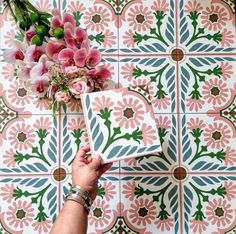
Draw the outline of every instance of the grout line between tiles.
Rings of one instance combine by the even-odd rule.
[[[179,202],[180,216],[179,215],[180,221],[180,232],[181,234],[185,233],[182,231],[184,230],[183,225],[183,214],[184,216],[183,211],[183,199],[182,195],[183,197],[182,186],[182,181],[179,181]]]
[[[117,37],[118,53],[117,57],[118,61],[118,87],[120,87],[120,27],[117,27]],[[121,206],[122,198],[121,193],[122,195],[121,180],[121,163],[119,160],[119,172],[118,170],[119,174],[118,173],[119,181],[119,192],[118,190],[119,196],[119,212],[118,210],[119,216],[122,216],[121,213]],[[118,13],[117,18],[118,18],[118,22],[120,22],[120,16]]]
[[[122,167],[120,167],[118,172],[107,172],[103,175],[108,176],[119,176],[117,177],[129,175],[140,176],[173,176],[173,173],[171,172],[147,172],[135,171],[131,172],[121,171]],[[236,171],[189,171],[187,174],[191,176],[197,175],[200,176],[202,175],[206,176],[211,175],[219,176],[223,175],[228,176],[236,176]],[[18,178],[23,177],[21,178],[28,177],[36,178],[41,177],[46,177],[50,178],[54,175],[52,174],[29,174],[31,173],[26,174],[12,173],[11,174],[7,173],[5,174],[0,174],[0,178],[3,177],[16,177]],[[71,175],[71,173],[67,173],[67,175]],[[184,172],[183,175],[185,175]],[[182,174],[181,172],[180,175]]]
[[[177,115],[177,137],[178,135],[177,143],[177,147],[178,163],[180,167],[181,165],[181,158],[182,152],[181,154],[180,133],[180,124],[181,122],[180,115]],[[179,197],[180,211],[179,222],[180,230],[180,234],[184,233],[183,232],[183,214],[182,207],[183,209],[182,196],[182,190],[181,181],[179,181]],[[179,61],[177,61],[176,64],[176,83],[177,107],[177,111],[179,114],[180,110],[180,93],[179,80]],[[178,26],[179,28],[178,14],[179,16],[178,0],[175,0],[175,5],[174,3],[175,11],[175,24],[176,42],[176,48],[180,47],[179,46],[179,38],[178,36],[179,30]]]
[[[115,57],[149,57],[171,57],[171,53],[162,54],[160,53],[146,53],[148,54],[142,53],[133,53],[125,54],[127,53],[121,54],[117,53],[119,54],[102,54],[102,57],[106,58]],[[203,57],[207,56],[211,57],[218,56],[236,56],[236,53],[234,52],[223,53],[219,53],[215,52],[217,53],[185,53],[184,55],[188,57],[197,57],[195,56]]]
[[[154,112],[155,115],[220,115],[220,113],[218,112]],[[36,114],[34,113],[30,114],[26,114],[18,113],[18,116],[42,116],[53,117],[52,114]],[[58,114],[58,118],[59,116],[61,117],[66,115],[71,116],[81,116],[84,114],[81,112],[79,113],[62,113]],[[0,113],[0,116],[5,114]]]

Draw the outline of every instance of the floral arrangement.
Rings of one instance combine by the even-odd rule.
[[[4,7],[8,9],[19,27],[19,30],[22,36],[22,40],[14,42],[14,48],[4,51],[4,61],[18,65],[17,74],[18,78],[24,80],[26,87],[28,87],[40,98],[46,98],[50,100],[55,114],[55,104],[60,103],[66,103],[73,99],[80,101],[80,94],[97,91],[104,89],[104,82],[110,79],[111,73],[105,66],[99,65],[101,61],[101,53],[96,49],[90,47],[89,39],[86,31],[77,25],[75,19],[68,12],[61,15],[58,10],[53,10],[51,14],[38,11],[28,0],[3,0]]]

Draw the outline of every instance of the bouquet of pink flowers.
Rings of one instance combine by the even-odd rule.
[[[17,0],[13,1],[3,0],[3,2],[12,15],[18,25],[23,37],[23,41],[15,41],[15,47],[4,52],[4,57],[6,62],[13,63],[18,66],[17,73],[18,78],[24,80],[27,87],[31,88],[35,92],[39,98],[46,98],[52,100],[52,105],[58,102],[66,103],[73,99],[80,100],[80,94],[85,93],[102,90],[104,87],[104,82],[110,79],[111,75],[110,71],[104,66],[99,65],[101,61],[101,54],[99,50],[90,47],[88,35],[85,30],[77,26],[74,17],[67,13],[62,14],[57,10],[53,10],[52,15],[44,12],[39,12],[28,0]]]

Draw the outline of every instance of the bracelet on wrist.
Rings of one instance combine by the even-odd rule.
[[[87,212],[89,213],[91,206],[93,202],[93,201],[89,195],[90,194],[78,185],[72,185],[66,197],[66,201],[69,200],[75,201],[76,202],[82,205]]]

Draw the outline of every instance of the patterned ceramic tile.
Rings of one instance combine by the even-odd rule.
[[[26,174],[49,174],[53,173],[52,169],[58,165],[58,121],[51,116],[42,116],[18,115],[14,116],[14,110],[9,110],[9,111],[0,115],[1,121],[0,150],[3,154],[0,158],[0,174],[5,174],[5,175],[13,173]]]
[[[66,168],[64,169],[71,173],[71,164],[77,152],[83,145],[88,144],[88,136],[85,123],[83,114],[69,114],[65,115],[61,115],[60,118],[60,123],[61,133],[60,137],[61,147],[61,154],[60,163],[61,167]],[[110,172],[115,172],[113,171],[119,172],[119,162],[117,162],[113,164],[114,165],[110,168]]]
[[[103,53],[111,55],[111,54],[116,53],[117,55],[118,41],[118,30],[117,26],[118,22],[118,17],[116,13],[116,2],[114,1],[99,0],[93,1],[82,0],[78,1],[72,0],[62,0],[61,3],[61,10],[69,12],[76,18],[77,24],[83,28],[85,28],[89,35],[90,40],[92,45],[99,48]]]
[[[234,77],[236,76],[236,54],[224,54],[217,56],[187,56],[184,62],[180,64],[179,69],[179,79],[178,88],[180,91],[180,104],[181,112],[192,113],[196,112],[205,113],[219,113],[231,107],[235,103],[235,99],[236,81]]]
[[[131,161],[123,161],[115,163],[112,168],[100,181],[99,194],[90,213],[88,234],[120,233],[153,234],[198,234],[205,233],[210,234],[235,233],[236,213],[235,209],[236,189],[236,133],[235,123],[236,29],[235,0],[128,0],[124,1],[106,0],[33,0],[40,10],[51,11],[53,7],[73,13],[81,27],[86,28],[90,36],[92,46],[97,47],[102,51],[104,63],[108,64],[112,74],[113,84],[109,84],[106,88],[123,87],[150,82],[158,131],[164,152],[157,156],[141,157]],[[61,106],[60,115],[53,119],[47,103],[36,101],[16,78],[14,67],[3,62],[2,51],[12,45],[12,39],[19,36],[12,19],[6,14],[0,14],[0,150],[2,154],[0,158],[0,226],[0,232],[21,234],[36,233],[48,233],[51,225],[63,203],[63,198],[70,185],[71,161],[79,146],[86,143],[82,114],[73,104],[65,110]]]
[[[227,118],[218,114],[212,114],[208,115],[204,114],[198,114],[190,115],[188,114],[179,116],[181,123],[181,150],[182,154],[181,159],[181,164],[185,165],[188,169],[186,170],[195,172],[197,171],[203,173],[213,171],[223,172],[226,171],[235,171],[236,167],[236,152],[235,148],[236,144],[236,137],[235,120],[231,121]]]
[[[176,75],[176,64],[172,61],[171,61],[169,56],[158,57],[150,56],[138,56],[137,57],[135,53],[132,57],[128,56],[122,57],[120,59],[120,65],[119,69],[120,73],[119,83],[124,87],[144,84],[149,83],[149,90],[152,101],[153,108],[155,113],[173,113],[177,112],[177,108],[176,97],[177,96],[176,89],[177,84],[175,73]]]
[[[215,174],[208,173],[202,174],[198,174],[192,175],[184,182],[182,186],[183,208],[183,224],[182,222],[183,231],[180,233],[210,233],[214,234],[227,233],[235,233],[236,209],[235,211],[236,193],[236,176],[226,173],[219,172],[221,173]]]
[[[115,230],[119,230],[120,212],[120,206],[119,208],[120,200],[120,188],[119,175],[114,175],[107,173],[99,179],[98,194],[92,206],[88,217],[89,221],[88,222],[88,234],[115,233]],[[60,183],[61,206],[63,205],[66,195],[71,184],[71,177],[70,175],[64,178]]]
[[[146,54],[169,54],[173,47],[175,42],[175,33],[176,31],[174,21],[175,23],[175,9],[176,7],[173,0],[169,1],[157,1],[153,0],[147,1],[137,0],[139,1],[126,1],[129,3],[123,5],[122,13],[120,17],[119,42],[119,46],[121,55],[129,53]]]
[[[128,229],[130,229],[132,233],[140,233],[144,234],[161,233],[169,234],[174,233],[179,233],[181,220],[179,219],[181,210],[180,207],[180,199],[179,195],[178,180],[177,182],[173,180],[172,176],[166,175],[154,176],[156,175],[141,175],[143,174],[135,175],[129,174],[121,176],[121,189],[122,193],[121,198],[121,205],[123,206],[123,210],[124,215],[127,220],[126,224]]]
[[[83,94],[81,96],[85,119],[88,132],[89,141],[91,146],[91,152],[94,154],[100,154],[105,162],[110,162],[158,152],[161,152],[160,140],[159,140],[150,97],[147,84],[141,86],[137,86],[106,91]]]
[[[133,172],[160,173],[170,173],[175,166],[179,164],[178,151],[178,131],[177,129],[178,127],[176,123],[177,119],[177,115],[159,114],[155,114],[155,119],[162,148],[162,152],[155,154],[149,154],[149,155],[131,159],[126,159],[121,161],[121,172]]]
[[[179,39],[178,43],[190,53],[208,53],[224,51],[231,51],[231,47],[234,47],[235,43],[235,4],[232,0],[228,0],[199,1],[185,1],[181,0],[178,5],[179,11],[179,17],[178,21],[179,31]]]
[[[59,199],[58,194],[58,183],[55,183],[52,177],[22,176],[20,177],[18,173],[9,177],[5,176],[0,176],[0,228],[1,233],[12,233],[16,234],[27,233],[48,233],[52,226],[52,223],[58,213],[58,204]]]
[[[14,110],[18,114],[28,115],[35,114],[39,114],[43,115],[52,113],[49,102],[45,100],[37,98],[30,89],[25,86],[24,82],[19,80],[17,77],[17,69],[14,64],[9,64],[5,62],[0,62],[0,78],[1,76],[0,85],[0,91],[1,107],[5,112],[7,108]]]

